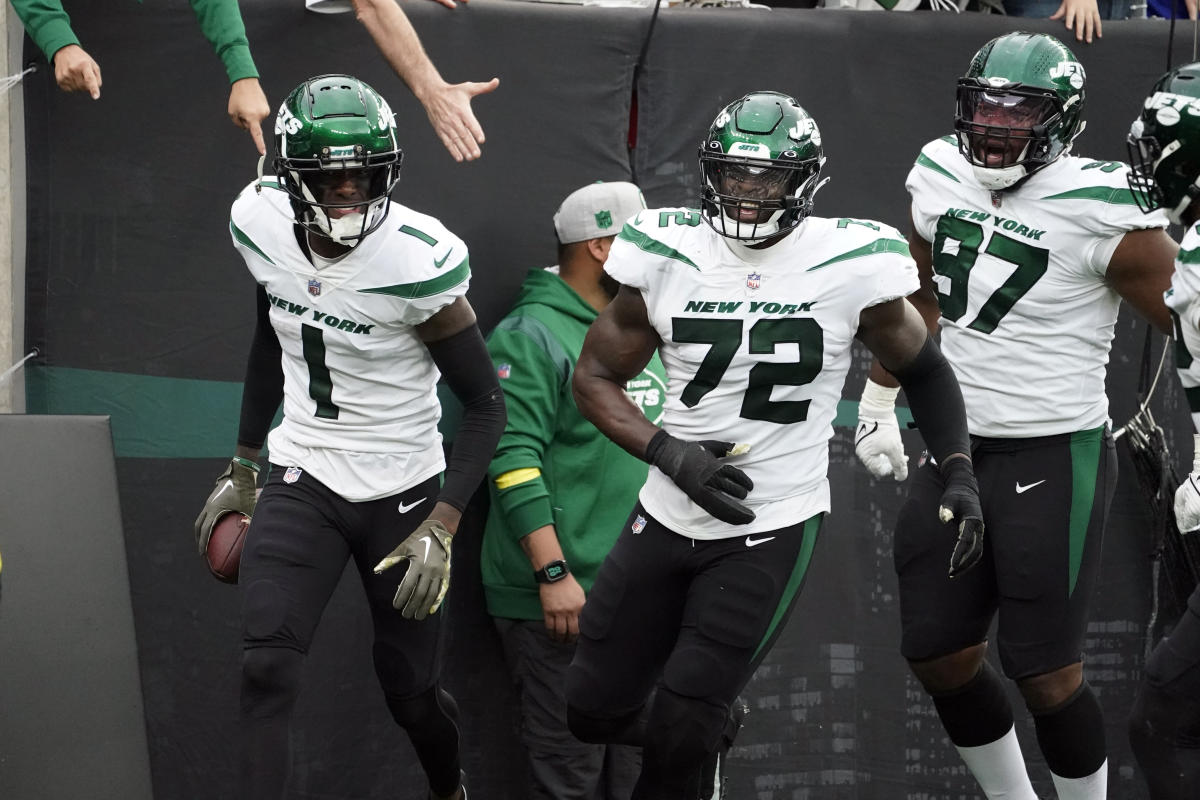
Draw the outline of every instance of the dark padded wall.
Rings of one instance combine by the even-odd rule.
[[[160,799],[231,796],[234,770],[239,608],[237,591],[210,580],[194,552],[190,524],[233,442],[237,394],[252,317],[251,283],[228,241],[228,205],[256,168],[250,139],[223,119],[227,93],[221,70],[183,0],[71,2],[74,27],[105,70],[100,102],[58,93],[44,69],[26,82],[29,193],[28,340],[46,356],[28,371],[30,411],[111,412],[155,796]],[[472,248],[472,300],[486,330],[504,313],[527,269],[554,261],[551,215],[563,195],[589,180],[638,178],[652,206],[696,203],[696,144],[720,105],[750,89],[771,88],[794,93],[816,117],[824,135],[832,180],[818,195],[818,213],[875,218],[906,228],[905,175],[921,143],[949,131],[955,79],[979,45],[1012,24],[995,16],[668,8],[659,15],[638,87],[639,137],[632,158],[625,147],[634,65],[650,20],[649,9],[600,9],[480,0],[451,12],[425,0],[404,4],[433,59],[450,82],[501,77],[501,88],[472,104],[489,137],[482,161],[458,166],[437,142],[419,105],[383,63],[362,27],[350,17],[307,14],[298,0],[256,0],[242,4],[249,34],[271,103],[307,75],[340,70],[362,76],[385,94],[398,112],[406,157],[397,199],[440,218]],[[897,653],[898,615],[889,531],[904,487],[871,481],[852,456],[850,403],[831,446],[834,503],[808,584],[785,634],[746,692],[754,711],[731,761],[733,797],[951,800],[975,791]],[[409,747],[387,717],[370,669],[369,630],[357,584],[347,580],[332,601],[310,658],[294,731],[296,799],[425,797]],[[1150,594],[1144,502],[1128,468],[1119,487],[1088,644],[1088,675],[1108,712],[1113,796],[1143,798],[1122,725],[1140,669]],[[456,546],[448,685],[458,696],[473,799],[517,798],[523,769],[506,674],[478,586],[478,507]],[[1074,48],[1089,71],[1091,95],[1083,153],[1121,158],[1123,136],[1144,92],[1165,66],[1166,24],[1108,23],[1101,42]],[[1142,325],[1128,316],[1121,321],[1108,383],[1118,424],[1133,412]],[[1180,434],[1189,423],[1170,375],[1154,408]],[[1026,719],[1019,727],[1040,793],[1053,793]],[[856,399],[866,362],[861,352],[845,396]],[[1020,27],[1059,32],[1058,25],[1023,19]],[[907,433],[910,456],[920,451],[919,435]]]

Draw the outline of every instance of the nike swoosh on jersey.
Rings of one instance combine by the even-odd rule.
[[[776,537],[772,536],[755,539],[748,535],[745,540],[745,545],[748,547],[753,547],[766,542],[773,541]]]
[[[1046,480],[1045,479],[1029,484],[1023,486],[1017,481],[1015,485],[1015,490],[1017,494],[1021,494],[1029,490],[1046,482]]]
[[[434,260],[435,268],[440,270],[450,256],[451,252],[447,252],[445,256],[440,260],[436,259]]]
[[[427,499],[423,497],[416,501],[406,505],[402,500],[399,504],[398,509],[401,514],[404,514],[411,510]]]

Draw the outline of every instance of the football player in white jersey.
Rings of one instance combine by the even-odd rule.
[[[437,220],[390,201],[401,161],[393,112],[370,86],[348,75],[312,77],[291,92],[280,108],[275,126],[275,180],[261,179],[244,189],[231,208],[231,237],[258,285],[258,322],[247,367],[236,456],[219,479],[195,525],[201,554],[218,517],[231,511],[254,515],[239,568],[244,600],[241,718],[247,741],[241,753],[241,796],[249,800],[283,797],[289,772],[288,723],[300,684],[301,667],[320,616],[349,559],[353,558],[368,599],[374,627],[374,665],[389,711],[411,740],[435,798],[463,798],[455,701],[439,684],[444,614],[439,614],[449,583],[451,541],[466,503],[485,472],[506,420],[502,395],[466,293],[470,274],[466,246]],[[439,373],[466,408],[448,467],[443,459],[436,388]],[[270,475],[255,505],[258,452],[282,399],[284,421],[269,434]]]
[[[1131,161],[1130,188],[1145,213],[1164,209],[1172,222],[1186,227],[1165,304],[1173,311],[1176,366],[1187,396],[1195,429],[1200,429],[1200,223],[1200,62],[1172,69],[1157,81],[1127,139]],[[1189,597],[1186,609],[1168,636],[1160,641],[1148,659],[1130,720],[1130,741],[1150,789],[1151,800],[1184,800],[1195,797],[1200,781],[1200,586]],[[1194,470],[1176,491],[1174,509],[1178,530],[1191,535],[1200,528],[1200,434],[1195,434]]]
[[[617,444],[653,465],[638,501],[599,575],[581,617],[578,650],[566,677],[571,730],[582,740],[642,744],[643,763],[633,800],[692,800],[720,796],[720,778],[701,781],[714,754],[729,743],[730,706],[780,634],[803,583],[823,516],[829,510],[828,443],[856,337],[899,374],[949,476],[940,513],[960,525],[958,550],[950,533],[945,563],[954,571],[967,570],[981,553],[983,527],[968,449],[963,405],[954,375],[914,309],[903,299],[919,285],[907,244],[895,229],[875,221],[810,217],[824,159],[819,129],[791,96],[755,91],[721,110],[701,144],[699,155],[704,186],[700,209],[649,209],[630,219],[613,245],[605,269],[620,285],[619,294],[591,326],[575,371],[574,391],[580,411]],[[622,389],[658,349],[669,379],[661,429],[628,402]]]
[[[956,134],[925,145],[908,176],[912,220],[909,242],[921,276],[921,290],[910,297],[933,332],[941,328],[941,346],[961,382],[988,531],[981,567],[953,580],[944,570],[944,531],[926,518],[941,493],[945,466],[931,461],[918,470],[896,528],[894,559],[899,577],[903,654],[931,697],[947,733],[988,798],[1036,800],[1019,747],[1005,684],[984,659],[990,623],[999,614],[997,645],[1003,672],[1020,687],[1060,800],[1105,798],[1108,777],[1102,708],[1082,675],[1082,646],[1101,553],[1101,539],[1116,478],[1116,458],[1109,425],[1105,370],[1121,298],[1161,329],[1170,330],[1161,292],[1168,286],[1176,246],[1164,232],[1166,217],[1141,215],[1126,184],[1127,165],[1068,155],[1082,124],[1085,72],[1068,48],[1049,35],[1016,32],[991,40],[975,55],[957,90]],[[905,458],[893,411],[897,385],[876,363],[860,406],[858,454],[873,473],[903,479]]]

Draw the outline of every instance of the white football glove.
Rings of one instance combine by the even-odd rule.
[[[859,418],[855,436],[855,453],[871,474],[877,478],[892,476],[898,481],[904,481],[908,474],[907,460],[895,413],[895,401],[900,389],[885,387],[868,379],[859,403]]]
[[[1181,533],[1188,533],[1200,529],[1200,434],[1194,434],[1194,458],[1192,471],[1176,490],[1174,501],[1174,510],[1177,527]]]

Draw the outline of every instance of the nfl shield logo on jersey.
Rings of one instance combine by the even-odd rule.
[[[631,527],[632,533],[637,534],[641,533],[646,524],[646,519],[639,514],[635,519]]]
[[[511,365],[507,363],[502,363],[497,366],[497,375],[499,379],[506,379],[510,377],[511,371]]]
[[[760,289],[762,276],[758,273],[748,273],[746,280],[746,284],[747,288],[754,290]]]
[[[291,466],[285,472],[283,479],[284,482],[290,484],[295,483],[300,478],[302,471],[299,467]]]
[[[308,293],[315,297],[320,295],[322,286],[320,281],[316,279],[309,279],[307,286]]]

